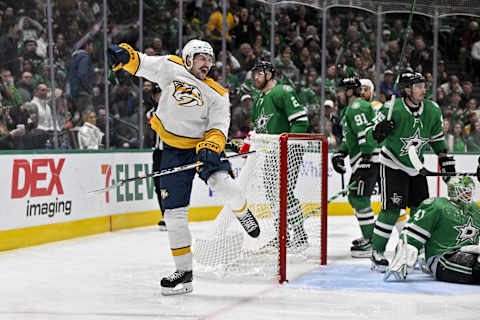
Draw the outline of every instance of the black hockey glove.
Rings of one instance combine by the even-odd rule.
[[[358,164],[358,169],[368,169],[372,168],[373,163],[371,160],[371,155],[369,154],[362,154]]]
[[[337,173],[342,174],[346,173],[345,166],[344,158],[348,155],[346,154],[348,153],[341,151],[334,154],[333,155],[331,161],[332,159],[332,164],[334,169]]]
[[[395,128],[395,122],[392,120],[384,120],[377,124],[374,128],[372,134],[374,139],[379,143],[380,143],[386,139],[393,132]]]
[[[110,45],[107,50],[107,54],[109,63],[115,70],[119,65],[121,66],[127,64],[130,60],[130,55],[128,51],[124,48],[121,47],[117,45]]]
[[[438,159],[439,161],[441,172],[455,172],[455,159],[451,156],[445,156]],[[442,178],[446,184],[447,183],[451,177],[447,176],[443,177]]]
[[[221,154],[215,150],[220,150],[220,148],[217,144],[207,141],[203,141],[197,145],[197,161],[203,162],[203,165],[201,167],[197,167],[197,170],[201,179],[207,182],[207,181],[211,174],[218,170],[221,164]]]

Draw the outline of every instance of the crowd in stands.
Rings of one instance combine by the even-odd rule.
[[[58,130],[58,147],[65,149],[99,149],[106,145],[106,123],[110,127],[109,142],[111,148],[139,148],[139,122],[144,126],[144,148],[154,144],[153,133],[139,111],[141,85],[145,113],[156,105],[160,91],[149,81],[140,82],[124,72],[109,72],[109,115],[105,106],[104,61],[102,6],[101,1],[57,1],[53,9],[53,76],[50,68],[46,1],[24,0],[15,5],[0,4],[0,149],[35,149],[52,148],[54,128]],[[223,21],[221,0],[183,1],[183,43],[195,38],[211,41],[217,55],[211,76],[229,90],[231,103],[231,121],[230,138],[242,138],[253,128],[250,117],[255,94],[249,70],[260,60],[270,60],[270,41],[274,42],[276,78],[279,82],[293,87],[309,114],[311,132],[320,134],[320,91],[324,86],[327,99],[324,104],[326,120],[325,132],[329,137],[330,148],[337,148],[340,138],[339,113],[347,104],[345,94],[337,85],[340,79],[350,75],[375,80],[376,66],[376,15],[356,9],[334,8],[328,10],[326,52],[321,50],[321,11],[301,5],[281,6],[276,13],[275,37],[270,39],[270,10],[264,3],[253,0],[230,0],[227,10],[227,39],[226,66],[222,66],[222,35]],[[442,22],[442,27],[437,79],[433,79],[433,46],[432,19],[415,15],[411,33],[407,33],[407,15],[387,15],[384,19],[380,52],[381,83],[376,86],[377,100],[383,103],[391,96],[404,39],[408,41],[402,69],[418,71],[425,75],[430,96],[433,83],[437,85],[436,100],[444,115],[444,127],[450,151],[480,152],[479,88],[480,80],[480,30],[478,22],[470,17],[453,16]],[[143,52],[149,55],[178,54],[178,3],[174,1],[154,0],[144,3]],[[137,2],[120,0],[109,3],[108,20],[108,43],[126,42],[139,49],[139,20],[133,13],[139,11]],[[322,54],[326,57],[326,79],[321,78]],[[55,115],[52,104],[52,94],[55,98]],[[221,76],[225,68],[225,80]],[[52,91],[52,76],[55,86]]]

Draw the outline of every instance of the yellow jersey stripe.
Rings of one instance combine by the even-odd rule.
[[[169,132],[165,129],[161,122],[155,114],[152,118],[151,125],[152,129],[157,133],[162,141],[171,146],[177,148],[182,149],[186,149],[195,148],[198,143],[204,141],[204,138],[192,138],[179,136]]]
[[[169,57],[168,60],[178,64],[184,66],[184,64],[182,58],[181,58],[177,56],[173,55]]]
[[[173,257],[174,256],[179,256],[187,254],[191,252],[191,248],[192,247],[188,246],[187,247],[175,249],[171,249]]]
[[[247,200],[246,202],[245,200],[244,205],[241,209],[237,210],[232,210],[233,213],[240,213],[244,211],[246,209],[247,205]]]

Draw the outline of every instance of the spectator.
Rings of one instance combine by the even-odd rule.
[[[244,94],[240,99],[240,105],[233,110],[232,115],[231,131],[234,137],[243,138],[247,135],[249,131],[253,129],[253,125],[251,121],[251,115],[253,103],[253,98],[248,94]]]
[[[223,21],[223,16],[222,9],[219,5],[215,10],[210,16],[206,28],[206,34],[211,41],[215,51],[220,51],[222,47],[221,41],[222,43]],[[230,31],[235,25],[235,20],[233,15],[230,11],[228,7],[228,1],[227,4],[227,8],[226,23],[227,27],[226,34],[226,40],[230,43],[232,39],[231,36]]]
[[[0,101],[0,150],[6,150],[15,148],[14,142],[14,138],[22,136],[25,134],[25,127],[20,126],[12,130],[10,128],[9,130],[7,108],[3,106]]]
[[[469,81],[465,81],[462,86],[462,91],[463,91],[461,95],[461,100],[460,104],[464,109],[468,102],[468,101],[474,98],[473,93],[473,87],[471,82]]]
[[[235,43],[235,49],[238,49],[241,44],[246,43],[253,43],[254,40],[252,31],[255,29],[254,25],[249,19],[249,13],[247,8],[242,8],[240,12],[239,20],[235,27],[231,31],[232,36]]]
[[[480,152],[480,123],[477,118],[477,120],[474,124],[474,130],[471,131],[467,139],[467,148],[468,152]]]
[[[77,112],[81,113],[87,110],[93,110],[92,93],[93,79],[94,75],[91,55],[94,49],[94,45],[92,41],[87,41],[80,50],[77,50],[73,52],[69,70],[69,75],[70,93],[72,100],[73,110]]]
[[[241,68],[241,69],[246,71],[251,69],[254,66],[256,58],[249,43],[244,43],[240,45],[240,48],[235,56],[240,64]]]
[[[380,87],[380,91],[385,93],[385,96],[387,100],[389,100],[393,93],[394,87],[394,75],[393,71],[388,69],[384,73],[384,80],[381,82]],[[400,96],[399,92],[397,88],[397,96]]]
[[[14,19],[4,20],[2,27],[5,31],[0,37],[0,68],[8,69],[15,75],[19,74],[20,70],[20,62],[17,51],[19,34],[17,26]]]
[[[456,122],[454,125],[453,134],[445,132],[445,123],[449,124],[448,120],[444,120],[444,129],[447,146],[449,152],[466,152],[467,150],[467,146],[464,139],[462,124],[460,122]]]
[[[444,83],[448,81],[448,74],[446,71],[445,61],[444,60],[440,60],[438,63],[437,70],[438,71],[437,78],[437,85],[439,86]]]
[[[44,83],[39,83],[34,91],[34,97],[31,102],[35,105],[38,111],[38,122],[37,129],[45,132],[54,130],[52,112],[49,104],[48,95],[47,97],[48,91],[48,86]]]
[[[33,75],[29,72],[26,71],[22,73],[22,76],[20,81],[19,81],[17,86],[18,92],[20,96],[24,102],[28,102],[32,100],[33,96],[34,87],[33,84]]]
[[[78,133],[78,141],[80,149],[98,149],[103,146],[101,142],[102,142],[102,138],[104,134],[96,125],[97,118],[95,111],[90,111],[85,115],[84,124],[80,129]]]
[[[449,81],[445,83],[440,86],[444,91],[447,96],[449,96],[454,92],[455,92],[461,95],[463,92],[462,88],[460,86],[458,77],[456,75],[452,75],[449,77]]]
[[[163,47],[163,40],[159,37],[154,37],[152,40],[152,47],[156,53],[154,54],[159,56],[169,54],[170,52]]]
[[[18,107],[24,103],[17,89],[14,84],[14,79],[10,71],[5,69],[0,69],[0,78],[1,82],[0,93],[3,98],[3,105],[9,105],[14,107]]]
[[[34,40],[25,40],[23,44],[23,61],[28,60],[32,61],[34,69],[39,69],[43,61],[42,57],[41,57],[36,53],[37,49],[37,42]]]
[[[43,30],[43,26],[34,18],[37,12],[36,10],[26,10],[27,15],[23,15],[18,22],[18,28],[22,36],[21,41],[25,42],[26,40],[30,40],[37,41]]]
[[[133,115],[137,111],[138,103],[138,97],[136,91],[131,89],[131,82],[128,80],[121,80],[117,87],[113,89],[111,105],[112,103],[112,113],[114,114],[115,118],[125,120]]]
[[[459,54],[459,62],[462,69],[460,70],[463,72],[467,72],[470,66],[468,57],[469,57],[473,46],[476,42],[480,41],[480,37],[479,24],[475,21],[471,21],[469,25],[469,29],[465,32],[462,39],[462,43]]]

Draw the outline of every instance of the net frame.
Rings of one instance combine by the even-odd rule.
[[[285,134],[281,135],[253,134],[251,138],[252,146],[256,151],[247,158],[238,177],[238,182],[245,193],[251,213],[257,218],[260,228],[260,236],[253,238],[248,236],[227,205],[223,208],[215,220],[210,224],[207,232],[194,238],[192,249],[196,273],[202,277],[222,279],[243,279],[273,280],[283,284],[287,279],[287,265],[289,270],[288,277],[295,277],[311,269],[313,265],[325,265],[327,261],[328,147],[327,136],[319,134]]]
[[[321,265],[326,265],[327,261],[327,222],[328,210],[327,206],[328,184],[327,178],[328,168],[328,146],[327,137],[322,134],[296,134],[284,133],[279,137],[280,155],[280,188],[279,195],[280,201],[279,224],[279,283],[283,283],[287,280],[286,276],[287,268],[287,206],[288,164],[288,142],[298,140],[302,141],[310,140],[321,141],[321,150],[322,172],[321,174],[322,184],[320,197],[321,201],[321,212],[320,249]]]

